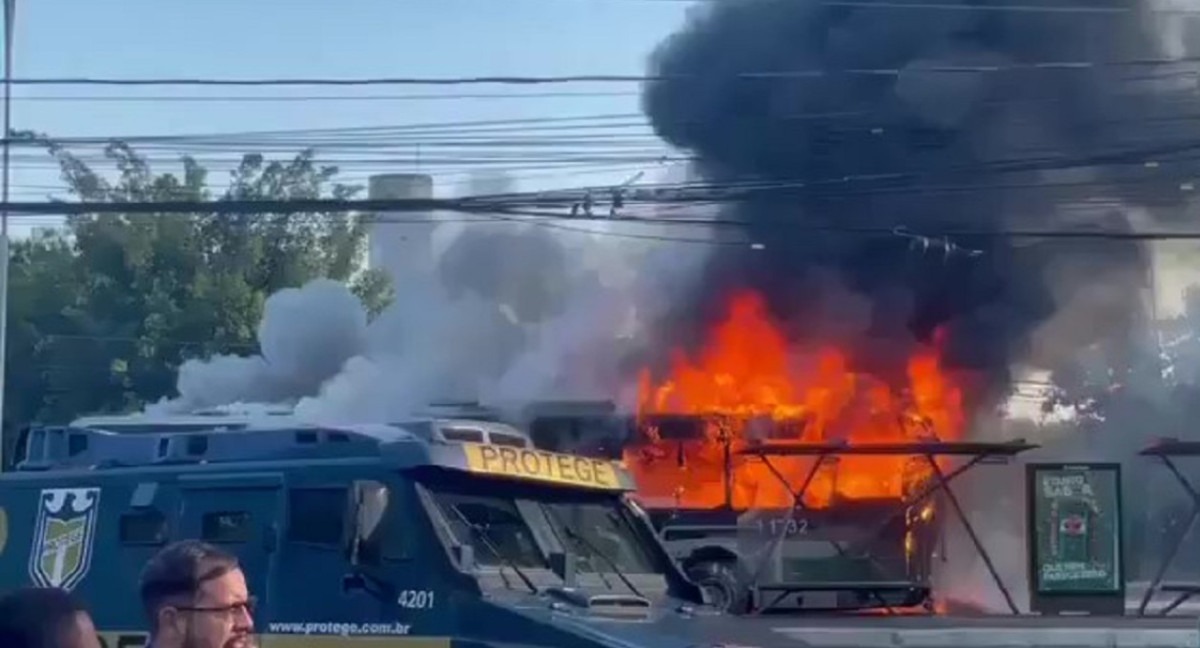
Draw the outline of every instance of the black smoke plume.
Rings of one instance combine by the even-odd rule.
[[[1144,248],[1130,241],[1019,238],[987,234],[995,231],[1090,229],[1128,231],[1140,213],[1162,228],[1182,220],[1200,144],[1195,66],[1186,56],[1197,34],[1141,0],[1038,0],[1037,12],[995,2],[942,0],[942,9],[897,7],[898,1],[837,6],[816,0],[720,0],[700,3],[684,27],[653,54],[643,106],[659,136],[696,156],[698,169],[710,184],[727,190],[764,184],[727,207],[725,217],[743,220],[749,238],[766,246],[717,252],[702,288],[661,326],[675,340],[698,340],[736,288],[758,288],[797,339],[840,337],[863,368],[885,375],[904,367],[898,361],[940,329],[950,363],[985,371],[996,397],[1007,386],[1010,364],[1033,354],[1037,328],[1069,309],[1072,317],[1040,351],[1055,360],[1082,346],[1127,335],[1139,322],[1147,259]],[[859,312],[861,325],[848,326],[847,311]],[[1052,11],[1087,6],[1111,11]],[[876,228],[873,234],[828,229]]]

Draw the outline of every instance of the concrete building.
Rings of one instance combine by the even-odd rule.
[[[373,269],[378,268],[386,270],[397,286],[428,276],[432,271],[431,236],[435,227],[434,214],[429,212],[381,212],[369,235],[368,266]],[[382,174],[369,177],[368,194],[370,199],[429,199],[433,197],[433,180],[431,176],[422,174]],[[427,223],[415,223],[410,221],[426,218]],[[387,222],[391,219],[410,222]]]

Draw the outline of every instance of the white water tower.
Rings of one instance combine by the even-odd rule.
[[[436,226],[433,213],[428,211],[385,211],[379,213],[377,222],[373,225],[369,235],[368,264],[371,269],[380,268],[386,270],[396,286],[426,277],[432,272],[431,235]],[[372,176],[368,179],[368,197],[373,200],[392,199],[431,199],[433,195],[433,178],[424,174],[381,174]]]

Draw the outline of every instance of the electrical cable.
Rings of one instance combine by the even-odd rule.
[[[163,95],[121,96],[87,95],[69,95],[59,96],[43,95],[13,96],[13,102],[91,102],[102,103],[113,102],[128,103],[151,102],[155,103],[256,102],[321,102],[350,101],[377,102],[467,100],[481,99],[494,100],[565,98],[619,97],[638,96],[639,92],[621,91],[604,92],[574,91],[560,92],[510,93],[501,92],[489,93],[398,94],[386,95],[213,95],[203,96]]]
[[[1188,173],[1178,176],[1161,173],[1150,177],[1112,178],[1071,182],[1011,182],[1003,184],[921,184],[921,173],[897,173],[810,179],[669,183],[636,186],[621,190],[628,193],[622,199],[628,204],[701,204],[727,202],[770,191],[775,198],[786,197],[782,190],[797,191],[803,189],[806,196],[824,199],[855,198],[870,194],[932,194],[951,192],[1024,189],[1039,190],[1117,186],[1122,184],[1141,183],[1160,188],[1164,182],[1178,182],[1181,186],[1194,183],[1194,177]],[[940,175],[1025,173],[1101,166],[1145,166],[1147,160],[1161,159],[1164,163],[1194,161],[1200,143],[1182,142],[1164,146],[1074,158],[1052,157],[999,160],[970,167],[966,166],[936,170]],[[470,197],[474,206],[551,206],[564,207],[590,193],[608,193],[614,191],[611,185],[562,190]],[[1171,158],[1178,153],[1193,153],[1191,158]]]
[[[789,0],[795,2],[805,2],[812,5],[861,9],[943,11],[970,13],[975,12],[1079,14],[1097,14],[1120,15],[1131,13],[1133,9],[1098,5],[1084,5],[1080,6],[1043,4],[966,4],[920,1],[903,2],[887,0]],[[611,2],[647,3],[728,4],[760,2],[764,0],[605,0]],[[1188,15],[1200,13],[1200,9],[1191,9],[1166,5],[1161,9],[1155,9],[1155,13],[1179,14]]]
[[[12,83],[19,86],[269,86],[351,86],[418,85],[445,86],[487,84],[508,85],[540,85],[582,83],[644,83],[684,81],[701,78],[695,75],[581,74],[577,75],[542,76],[389,77],[371,78],[267,78],[245,79],[191,78],[97,78],[75,77],[13,78]],[[1125,67],[1150,67],[1193,64],[1200,62],[1200,57],[1134,59],[1118,61],[1038,61],[990,65],[934,65],[921,67],[922,73],[996,73],[1020,71],[1090,71],[1098,69]],[[727,77],[740,80],[794,79],[817,78],[840,75],[863,76],[898,76],[909,71],[905,68],[855,68],[737,72]],[[703,78],[707,83],[718,77],[707,73]],[[1187,13],[1200,13],[1199,9]],[[875,3],[861,3],[879,6]]]
[[[52,142],[64,145],[106,144],[115,141],[144,145],[174,142],[211,145],[220,143],[246,145],[269,143],[297,142],[312,143],[319,140],[327,144],[330,137],[337,137],[339,142],[360,141],[365,138],[371,141],[387,136],[397,137],[404,133],[413,138],[428,138],[434,135],[471,135],[480,140],[480,135],[519,132],[525,134],[536,132],[579,129],[588,133],[588,137],[602,137],[590,131],[618,128],[640,128],[653,135],[646,118],[640,113],[612,113],[557,117],[539,117],[512,119],[436,122],[389,126],[287,129],[283,130],[169,135],[118,134],[101,137],[75,137],[47,138]],[[770,116],[773,120],[783,121],[804,120],[832,120],[889,114],[883,109],[856,109],[833,111],[812,111]],[[1197,114],[1172,114],[1127,119],[1111,119],[1093,124],[1099,126],[1132,123],[1138,124],[1200,119]],[[982,102],[981,107],[1022,106],[1060,103],[1061,99],[1037,99],[1005,100]],[[37,144],[37,140],[14,138],[13,143]],[[1191,107],[1195,102],[1180,100],[1178,105]],[[874,130],[881,126],[886,130],[887,124],[868,125]],[[847,132],[852,132],[868,126],[863,124]]]
[[[1181,142],[1157,143],[1137,149],[1118,150],[1092,155],[1075,162],[1061,155],[1027,156],[1016,158],[1005,158],[965,166],[936,169],[941,173],[962,173],[977,170],[997,170],[1001,172],[1018,172],[1022,170],[1038,170],[1087,166],[1116,163],[1139,163],[1178,154],[1200,148],[1200,142]],[[611,155],[598,156],[592,152],[541,152],[536,157],[512,151],[491,151],[487,162],[520,160],[524,162],[535,161],[569,162],[589,161],[589,157],[596,158],[595,162],[630,162],[691,161],[692,156],[658,156],[659,150],[650,151],[642,149],[641,155],[630,155],[629,145],[613,149]],[[421,157],[421,162],[440,163],[475,163],[479,157],[430,157]],[[335,160],[330,162],[373,163],[396,162],[385,157],[343,160]],[[843,182],[864,176],[843,175],[836,180]],[[910,174],[883,174],[901,178]],[[870,174],[869,178],[876,179],[881,178],[881,174]],[[634,146],[636,142],[622,142]],[[239,158],[228,163],[239,163]],[[471,144],[468,140],[460,144]]]
[[[299,200],[243,200],[105,203],[16,203],[0,204],[16,214],[155,214],[248,214],[313,213],[341,211],[381,212],[439,211],[473,213],[483,217],[520,222],[545,222],[559,224],[573,221],[580,222],[712,227],[729,226],[744,228],[751,224],[761,226],[769,223],[734,220],[633,217],[619,218],[570,216],[525,210],[504,209],[492,212],[496,208],[483,205],[472,205],[468,199],[398,199],[376,200],[303,199]],[[1200,231],[1120,231],[1096,229],[1060,229],[1046,230],[1024,229],[944,229],[911,233],[926,237],[1082,239],[1135,241],[1158,240],[1200,240]],[[824,225],[779,220],[768,225],[798,232],[895,236],[900,228],[886,225]],[[411,218],[389,216],[384,222],[401,224],[436,223],[438,219],[426,217]],[[581,230],[587,233],[604,235],[608,232]],[[514,217],[530,217],[514,221]]]

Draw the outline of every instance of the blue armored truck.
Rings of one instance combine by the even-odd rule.
[[[535,449],[525,434],[502,423],[429,418],[372,426],[318,426],[282,419],[229,427],[141,429],[131,434],[77,425],[27,430],[13,469],[0,475],[0,581],[7,587],[31,584],[70,588],[88,601],[107,648],[140,648],[147,640],[136,589],[139,572],[149,557],[172,539],[199,538],[238,554],[258,603],[255,619],[263,648],[365,644],[406,646],[539,646],[558,648],[680,648],[729,643],[768,645],[781,635],[713,610],[667,554],[645,515],[628,497],[634,486],[621,463]]]

